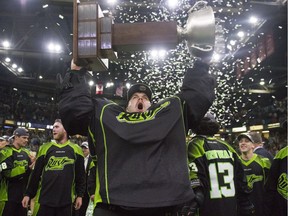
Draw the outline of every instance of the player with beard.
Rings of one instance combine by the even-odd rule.
[[[40,147],[37,157],[34,169],[31,174],[22,204],[24,208],[27,208],[29,203],[30,199],[36,196],[36,202],[33,211],[33,215],[42,216],[68,216],[72,215],[72,206],[75,200],[75,209],[79,209],[82,203],[82,199],[85,189],[85,181],[84,158],[82,150],[77,144],[71,143],[64,128],[60,119],[57,119],[53,125],[53,139],[56,141],[44,144]]]
[[[90,153],[97,163],[96,186],[94,201],[94,215],[111,216],[131,215],[144,216],[160,216],[177,214],[178,206],[194,199],[194,193],[190,186],[187,160],[186,135],[189,128],[193,128],[199,122],[211,105],[214,99],[215,80],[208,73],[209,65],[200,60],[196,60],[193,68],[187,68],[179,94],[165,99],[157,103],[152,104],[152,90],[146,84],[140,83],[133,85],[127,92],[127,109],[111,101],[101,98],[92,98],[86,78],[87,70],[83,67],[75,65],[72,60],[71,68],[63,79],[59,76],[60,90],[59,112],[64,125],[69,135],[79,134],[88,136]],[[194,215],[194,209],[189,209],[184,215]]]

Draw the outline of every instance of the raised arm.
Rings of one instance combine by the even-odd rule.
[[[71,70],[66,73],[64,79],[59,75],[57,75],[57,79],[59,84],[60,91],[60,95],[58,107],[61,119],[64,127],[69,135],[81,134],[82,135],[87,135],[88,127],[92,110],[93,110],[93,104],[91,98],[91,94],[89,86],[86,80],[88,75],[87,70],[74,64],[72,59]]]
[[[193,68],[189,68],[186,72],[183,80],[183,84],[180,92],[178,96],[185,102],[184,111],[185,109],[187,120],[186,118],[186,123],[188,123],[187,127],[193,129],[197,123],[201,120],[212,104],[215,97],[214,89],[216,85],[215,79],[208,73],[209,69],[209,65],[197,59]]]

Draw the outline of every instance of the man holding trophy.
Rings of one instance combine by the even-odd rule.
[[[65,128],[69,135],[79,134],[88,136],[90,153],[97,165],[96,184],[94,203],[94,215],[109,216],[159,216],[176,215],[185,203],[187,204],[180,214],[193,216],[196,212],[200,201],[191,188],[188,171],[186,143],[186,136],[188,129],[196,127],[199,122],[211,106],[215,96],[214,91],[215,81],[208,73],[209,67],[208,63],[211,58],[214,42],[214,35],[210,35],[205,43],[187,43],[189,51],[196,59],[193,68],[187,68],[180,91],[177,95],[165,99],[152,105],[153,90],[147,84],[137,83],[128,90],[127,97],[127,106],[124,108],[111,101],[100,98],[92,98],[86,79],[87,70],[85,65],[75,64],[72,59],[71,70],[67,72],[64,78],[59,77],[60,91],[59,112]],[[215,26],[201,26],[199,30],[207,28],[209,33],[215,31]],[[189,39],[190,30],[184,29],[181,34],[185,39]],[[214,18],[209,23],[213,24]]]

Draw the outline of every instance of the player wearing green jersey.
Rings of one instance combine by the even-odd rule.
[[[191,185],[195,192],[198,203],[199,213],[200,216],[219,216],[254,215],[254,207],[248,198],[248,190],[244,172],[239,157],[233,148],[227,143],[214,137],[214,135],[218,132],[220,127],[215,118],[211,113],[207,113],[201,121],[193,131],[196,135],[188,144],[188,157],[189,161]]]
[[[240,134],[237,138],[239,142],[239,147],[241,154],[241,160],[246,176],[248,184],[248,187],[252,190],[250,198],[255,207],[255,216],[263,216],[264,212],[264,184],[267,178],[271,164],[269,158],[264,157],[253,152],[255,147],[253,144],[255,142],[252,137],[255,137],[255,132],[252,133],[250,132],[246,134]]]
[[[63,126],[61,120],[56,120],[53,126],[53,137],[55,141],[44,144],[40,147],[33,172],[31,174],[27,188],[22,203],[23,207],[27,208],[30,199],[36,196],[35,202],[35,206],[33,211],[33,215],[42,216],[68,216],[72,215],[72,205],[75,199],[75,209],[78,210],[82,204],[82,199],[85,189],[85,181],[84,158],[82,150],[77,144],[71,143]]]
[[[265,203],[265,216],[287,216],[288,198],[288,180],[287,161],[288,147],[286,146],[279,151],[274,158],[268,177],[267,181],[265,185],[266,190]]]
[[[12,145],[8,146],[1,150],[0,155],[0,160],[2,169],[2,177],[0,187],[0,215],[5,216],[27,216],[26,209],[22,208],[21,202],[27,183],[31,169],[31,165],[32,163],[29,156],[30,154],[29,150],[25,148],[28,142],[29,134],[27,130],[23,128],[17,128],[13,133],[13,141]]]

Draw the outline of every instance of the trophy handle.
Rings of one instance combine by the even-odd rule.
[[[201,3],[203,8],[204,7],[207,6],[208,2],[206,1],[199,1],[197,2],[189,9],[188,13],[190,13],[194,11],[194,10],[198,10],[201,8],[198,9],[197,6],[198,8]]]

